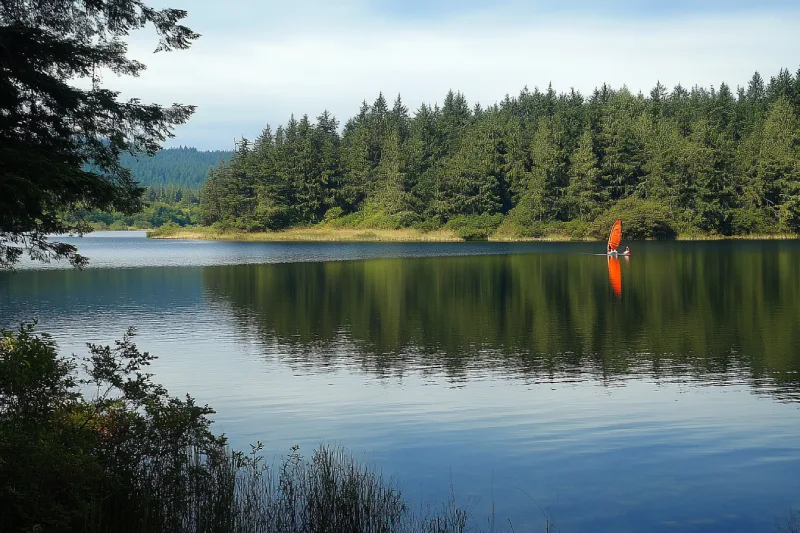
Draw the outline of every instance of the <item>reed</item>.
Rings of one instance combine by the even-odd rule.
[[[193,452],[187,461],[149,461],[142,464],[130,488],[93,502],[84,531],[117,531],[125,533],[154,532],[221,532],[349,533],[353,532],[374,533],[460,533],[466,531],[468,514],[457,505],[454,494],[437,510],[429,506],[416,513],[393,479],[387,479],[379,471],[360,463],[344,448],[321,445],[308,459],[301,456],[297,447],[279,463],[271,465],[264,464],[260,443],[248,456],[236,451],[217,456]]]
[[[165,226],[147,232],[148,238],[164,239],[213,240],[238,241],[277,242],[295,241],[304,242],[458,242],[471,239],[459,235],[458,229],[448,228],[441,228],[428,231],[412,228],[393,229],[336,227],[325,225],[319,226],[301,227],[278,231],[260,232],[249,232],[234,230],[222,230],[210,227],[193,227]],[[575,224],[567,223],[550,223],[539,228],[535,231],[525,231],[511,224],[502,225],[495,231],[484,236],[488,241],[507,242],[566,242],[570,241],[599,242],[606,239],[587,235],[583,227]],[[741,240],[785,240],[798,238],[798,234],[788,233],[763,233],[744,235],[726,236],[696,231],[677,233],[676,240],[690,241]]]
[[[296,446],[281,462],[265,464],[260,442],[247,454],[228,450],[225,438],[210,431],[212,408],[198,405],[190,395],[183,399],[170,396],[165,389],[151,380],[152,375],[141,370],[156,358],[133,344],[133,328],[113,347],[89,344],[89,357],[59,357],[51,337],[34,333],[34,324],[26,324],[15,332],[0,329],[0,532],[11,531],[157,533],[225,533],[266,532],[299,533],[388,533],[392,532],[459,533],[465,530],[467,513],[456,505],[454,497],[438,511],[414,512],[393,479],[386,479],[379,470],[359,462],[342,447],[321,446],[305,459]],[[81,364],[80,378],[75,372]]]
[[[208,227],[196,227],[188,228],[164,227],[147,232],[148,238],[173,239],[278,242],[290,241],[313,242],[445,242],[463,241],[452,230],[444,229],[425,231],[410,228],[390,229],[337,228],[321,226],[317,227],[294,228],[280,231],[264,232],[247,232],[231,230],[219,230]]]

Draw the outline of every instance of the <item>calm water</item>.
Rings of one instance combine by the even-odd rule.
[[[452,479],[458,499],[471,502],[477,526],[485,528],[493,502],[499,523],[519,531],[543,530],[540,507],[548,507],[562,531],[768,531],[800,503],[800,242],[634,243],[633,258],[608,261],[594,244],[298,244],[149,241],[139,234],[102,234],[77,241],[94,266],[80,273],[58,265],[0,274],[0,326],[8,327],[37,316],[41,330],[53,333],[63,351],[83,352],[85,341],[111,343],[131,325],[138,327],[138,345],[160,356],[153,370],[174,395],[188,392],[217,409],[216,425],[240,449],[261,438],[271,454],[283,455],[295,442],[308,452],[321,441],[344,444],[357,456],[399,477],[414,502],[443,499]]]

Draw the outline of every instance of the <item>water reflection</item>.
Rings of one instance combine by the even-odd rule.
[[[610,283],[613,290],[617,297],[621,299],[622,291],[622,284],[621,269],[619,261],[616,257],[608,257],[608,271]]]
[[[452,474],[459,498],[475,498],[475,516],[481,521],[495,509],[497,517],[512,519],[516,531],[543,530],[538,510],[521,488],[555,513],[562,531],[767,531],[797,498],[800,460],[798,406],[771,399],[798,399],[800,356],[800,246],[796,243],[640,243],[635,258],[611,263],[591,244],[472,245],[424,248],[416,245],[263,245],[259,243],[165,243],[121,239],[89,253],[117,268],[0,273],[0,327],[37,316],[66,352],[85,353],[84,341],[110,343],[131,324],[140,327],[139,345],[160,357],[151,369],[173,394],[188,392],[217,408],[215,429],[226,432],[236,449],[266,438],[270,452],[283,454],[294,443],[308,450],[323,440],[338,441],[401,478],[414,502],[446,499]],[[360,260],[385,254],[393,257],[459,253],[511,254],[515,255]],[[239,260],[293,264],[221,266]],[[359,260],[332,263],[312,262],[332,257]]]
[[[797,392],[800,358],[795,349],[800,343],[800,281],[795,274],[800,267],[798,254],[718,253],[675,253],[665,256],[639,256],[634,263],[607,259],[607,273],[600,256],[544,254],[241,266],[203,268],[203,280],[209,299],[226,307],[245,332],[264,342],[297,347],[293,357],[304,364],[323,364],[336,343],[353,342],[352,363],[383,372],[436,367],[454,377],[476,367],[552,377],[589,373],[604,381],[645,374],[661,378],[701,376],[714,382],[746,380],[754,386],[769,386],[782,395],[792,396]],[[625,297],[621,298],[623,273],[626,278]]]

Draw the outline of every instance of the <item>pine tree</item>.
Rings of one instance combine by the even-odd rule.
[[[367,194],[368,186],[372,179],[373,163],[370,159],[370,133],[367,125],[368,117],[368,106],[364,101],[358,116],[349,120],[344,127],[341,143],[341,163],[343,168],[341,182],[335,194],[335,202],[349,212],[354,212],[361,208],[363,201]]]
[[[771,104],[762,132],[759,163],[757,168],[755,186],[760,198],[775,215],[784,228],[795,231],[799,228],[800,186],[800,124],[788,97],[782,96]]]
[[[366,209],[370,212],[393,217],[398,225],[400,221],[397,215],[410,210],[411,203],[406,181],[406,170],[407,166],[405,150],[397,131],[391,131],[386,139],[382,148],[382,157],[377,169],[376,190]]]
[[[566,200],[570,219],[585,221],[593,220],[604,201],[599,179],[600,175],[597,158],[594,153],[592,132],[590,128],[586,128],[575,151],[570,158],[568,175],[569,183],[566,192]]]
[[[484,120],[464,133],[457,151],[445,161],[439,175],[439,181],[436,193],[435,210],[436,214],[446,220],[458,215],[468,215],[493,214],[501,211],[503,206],[502,191],[502,174],[503,160],[497,149],[500,133],[496,124],[489,120]]]
[[[131,213],[140,209],[142,190],[118,160],[123,152],[154,154],[176,125],[186,122],[195,109],[191,106],[175,105],[167,108],[141,103],[137,98],[121,103],[116,92],[103,88],[98,72],[105,69],[117,75],[138,75],[146,66],[128,58],[124,38],[132,31],[152,24],[159,37],[157,52],[188,48],[199,35],[178,23],[187,16],[185,11],[172,9],[157,10],[136,0],[94,1],[48,0],[37,2],[2,2],[0,14],[0,135],[0,268],[14,266],[25,249],[33,259],[66,258],[78,266],[84,262],[74,246],[47,241],[47,234],[88,230],[76,213],[88,209],[108,209]],[[77,78],[91,79],[91,86],[83,90],[71,82]]]
[[[412,203],[417,213],[428,217],[434,216],[434,206],[437,187],[435,164],[440,160],[443,149],[443,143],[440,131],[437,124],[439,119],[438,112],[424,104],[422,104],[411,121],[409,139],[407,145],[408,164],[407,171],[407,181],[413,198]]]
[[[530,145],[531,169],[530,179],[520,204],[525,205],[531,219],[541,221],[556,219],[563,207],[562,198],[566,184],[565,165],[564,155],[561,145],[560,132],[553,131],[553,126],[547,119],[541,118]]]
[[[400,94],[398,94],[390,114],[391,127],[397,134],[400,143],[405,143],[409,137],[410,119],[408,113],[408,109],[402,102]]]

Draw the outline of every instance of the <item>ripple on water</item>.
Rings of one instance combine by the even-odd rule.
[[[109,343],[135,325],[139,346],[159,356],[152,369],[174,395],[188,392],[217,409],[216,425],[239,449],[263,439],[270,454],[283,455],[295,443],[307,452],[321,441],[336,441],[402,479],[406,493],[416,501],[443,498],[453,481],[459,499],[473,498],[480,527],[494,504],[497,517],[512,519],[516,531],[542,529],[539,506],[550,508],[562,531],[648,530],[653,531],[766,531],[798,501],[800,462],[800,354],[800,247],[795,243],[702,244],[637,243],[637,257],[621,264],[621,296],[615,295],[604,258],[589,256],[595,244],[524,244],[232,243],[189,241],[153,241],[114,234],[91,237],[78,241],[94,267],[81,273],[65,269],[22,270],[12,276],[0,273],[0,325],[8,326],[35,316],[66,352],[85,353],[85,341]]]

